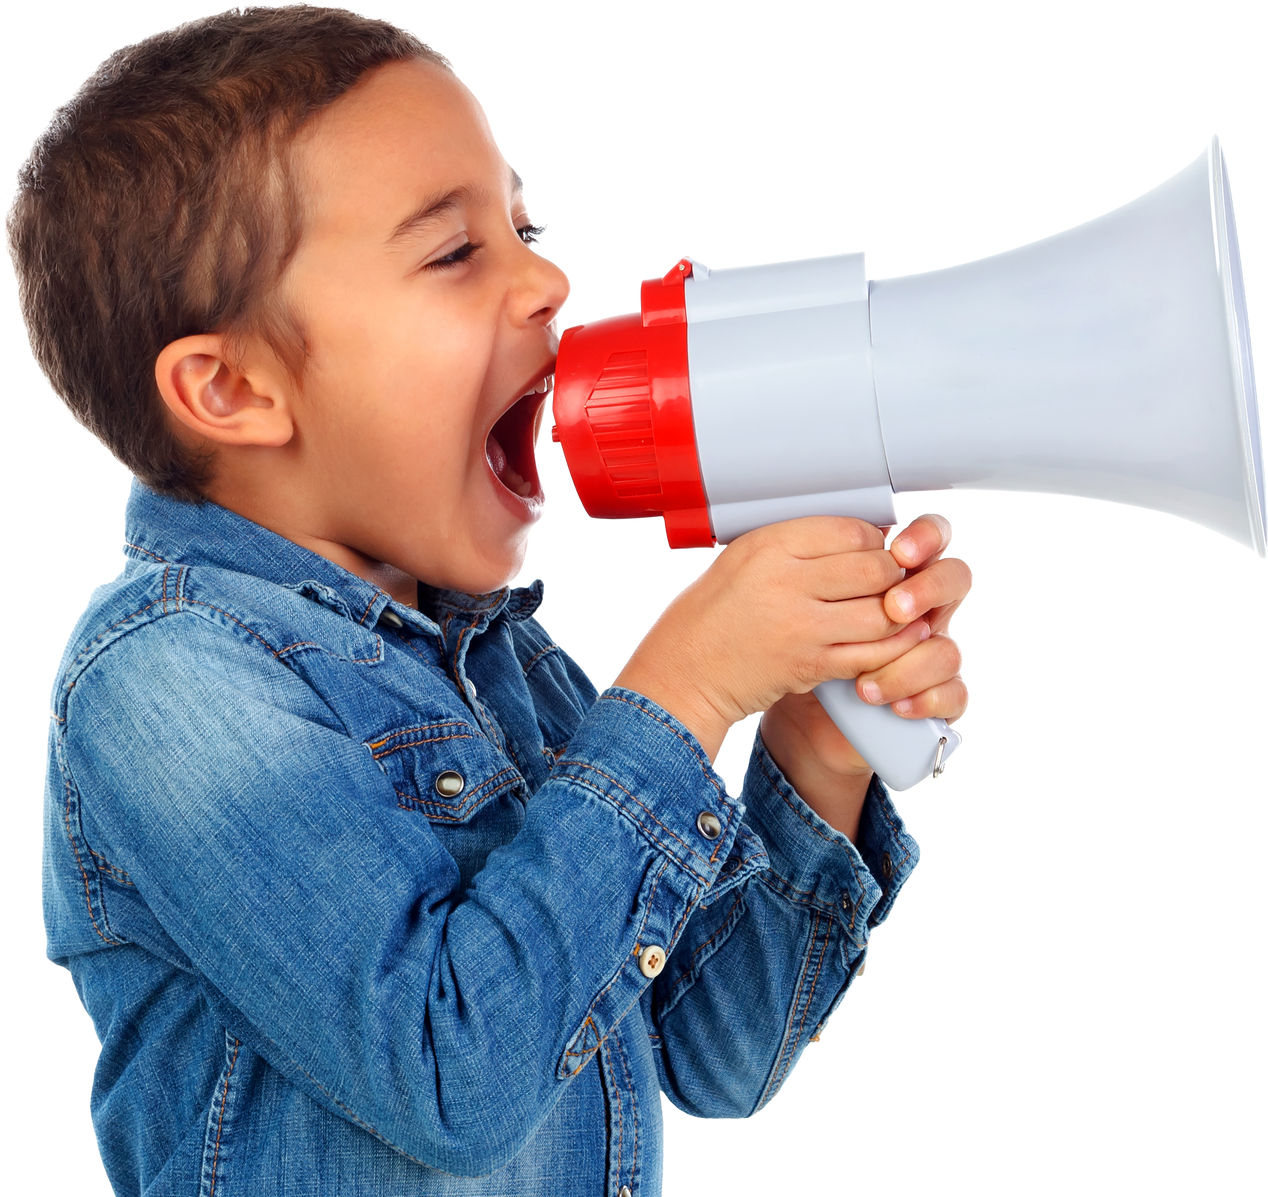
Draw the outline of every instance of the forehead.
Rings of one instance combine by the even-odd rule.
[[[513,176],[497,148],[480,105],[456,77],[443,68],[427,62],[403,62],[378,68],[302,130],[294,145],[295,163],[305,194],[305,206],[310,219],[383,223],[389,230],[425,196],[451,189],[468,188],[504,195],[511,191]]]

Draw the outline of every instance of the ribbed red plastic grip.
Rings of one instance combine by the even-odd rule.
[[[562,445],[574,484],[589,515],[603,519],[663,515],[670,547],[703,547],[715,544],[699,467],[691,409],[683,280],[691,269],[685,259],[664,278],[643,282],[641,312],[570,327],[562,336],[555,370],[553,438]]]

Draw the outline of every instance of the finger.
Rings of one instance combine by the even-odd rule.
[[[935,633],[948,631],[950,622],[952,617],[962,604],[963,600],[958,600],[952,603],[933,609],[924,616]]]
[[[792,556],[807,559],[836,554],[883,549],[885,540],[879,528],[863,520],[836,516],[815,516],[801,518],[770,525],[736,539],[737,544],[750,538],[765,538],[776,543]]]
[[[940,718],[953,722],[962,716],[968,705],[968,691],[962,679],[958,676],[894,704],[891,708],[903,718],[917,719],[926,718]]]
[[[900,631],[912,621],[893,621],[887,616],[882,595],[875,595],[856,599],[814,604],[812,630],[815,640],[826,648],[861,643],[871,643],[885,639]]]
[[[880,670],[906,655],[932,635],[924,620],[919,620],[880,640],[830,645],[823,652],[816,673],[818,680],[833,678],[851,679],[862,673]]]
[[[950,522],[940,515],[926,514],[913,521],[894,541],[890,550],[899,564],[908,569],[916,568],[929,563],[941,555],[950,544],[952,532]]]
[[[959,559],[944,559],[910,576],[885,594],[886,613],[897,622],[905,622],[940,607],[962,601],[971,587],[972,575],[967,565]]]
[[[900,701],[943,683],[957,676],[962,663],[961,652],[955,640],[938,634],[920,642],[904,655],[858,677],[856,687],[859,697],[875,705]]]
[[[805,562],[802,568],[803,583],[811,596],[824,601],[837,601],[881,595],[903,580],[904,572],[889,552],[882,548],[820,556]]]

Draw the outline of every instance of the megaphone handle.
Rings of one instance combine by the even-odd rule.
[[[835,724],[890,789],[900,791],[908,789],[927,777],[940,775],[944,764],[963,740],[943,719],[903,719],[887,705],[874,706],[865,702],[858,696],[854,680],[833,679],[820,684],[813,692]]]

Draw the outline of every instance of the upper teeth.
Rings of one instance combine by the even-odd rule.
[[[553,387],[553,375],[547,375],[535,385],[532,393],[541,394],[548,392]]]

